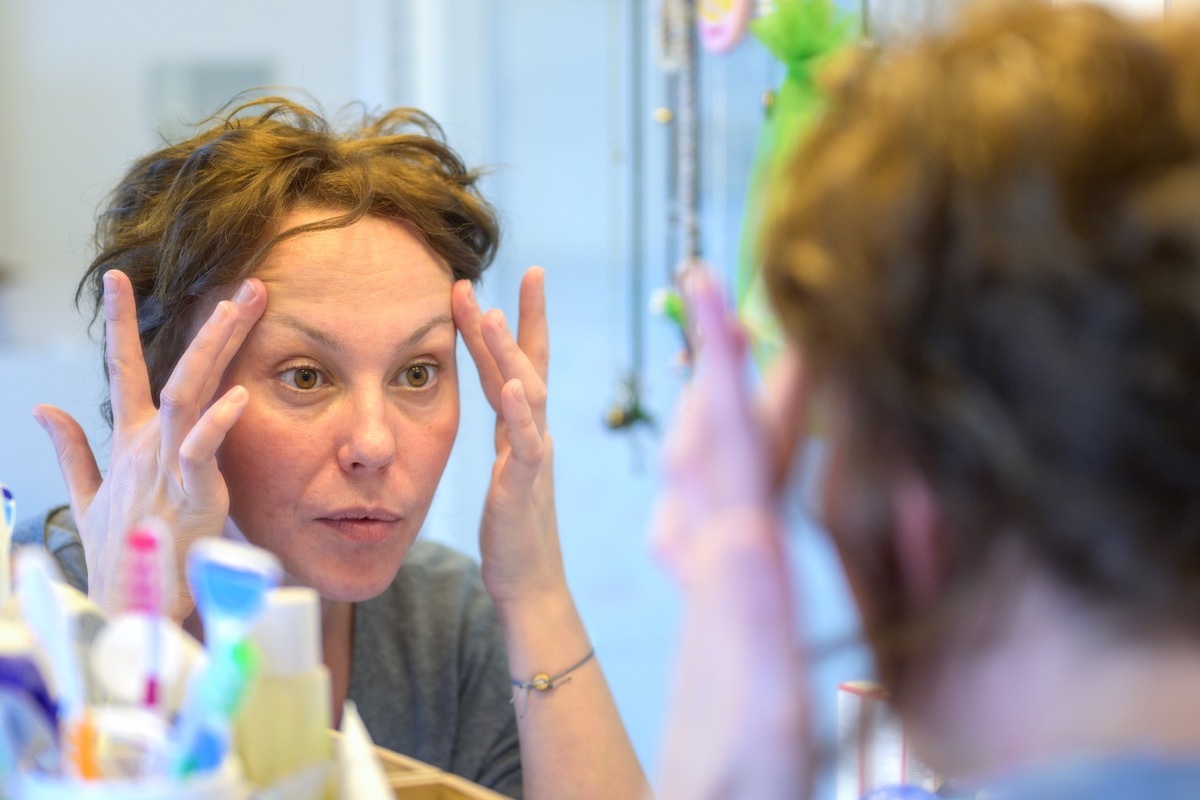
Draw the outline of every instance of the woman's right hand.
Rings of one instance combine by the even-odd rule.
[[[106,352],[113,420],[111,455],[107,475],[102,475],[82,427],[69,414],[50,405],[37,406],[33,415],[51,437],[84,549],[90,597],[108,614],[122,610],[121,565],[125,536],[131,528],[150,517],[160,518],[172,535],[177,568],[176,597],[167,599],[170,616],[181,622],[195,607],[183,576],[183,561],[192,542],[204,536],[220,536],[230,507],[227,488],[216,462],[217,449],[246,406],[248,395],[244,387],[236,385],[214,400],[221,376],[266,306],[266,288],[256,279],[245,280],[232,300],[220,300],[193,339],[160,392],[159,407],[155,406],[141,346],[132,285],[127,275],[112,269],[103,276]]]

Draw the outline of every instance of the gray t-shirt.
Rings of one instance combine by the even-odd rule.
[[[349,693],[375,743],[456,774],[507,795],[520,798],[523,790],[516,722],[503,640],[492,603],[482,584],[478,565],[465,555],[438,544],[419,541],[412,545],[395,579],[381,595],[355,605],[353,654]],[[13,545],[44,544],[60,563],[65,579],[86,593],[87,579],[82,547],[69,509],[60,508],[16,526]]]

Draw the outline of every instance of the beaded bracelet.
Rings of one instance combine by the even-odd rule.
[[[519,717],[523,718],[528,701],[528,693],[531,688],[541,692],[545,692],[571,680],[570,674],[584,665],[594,658],[595,654],[593,647],[583,658],[566,669],[552,676],[545,673],[540,673],[534,676],[528,681],[521,681],[514,678],[510,680],[512,685],[523,692],[525,697]],[[510,702],[515,702],[515,694]]]

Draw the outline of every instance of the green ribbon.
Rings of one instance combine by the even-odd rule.
[[[736,300],[740,316],[750,335],[760,367],[766,364],[782,346],[782,335],[770,309],[762,282],[757,247],[757,237],[772,180],[782,167],[788,155],[823,111],[823,98],[815,79],[819,70],[830,56],[856,41],[859,29],[858,16],[839,10],[831,0],[777,0],[775,11],[750,22],[750,31],[786,68],[784,77],[775,92],[774,101],[767,107],[751,171],[740,247],[736,286]]]

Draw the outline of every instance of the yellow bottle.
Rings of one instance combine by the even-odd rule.
[[[331,689],[329,672],[321,660],[319,598],[314,590],[303,587],[276,588],[269,593],[264,613],[249,635],[262,653],[262,670],[250,689],[235,722],[235,746],[247,779],[257,787],[270,786],[283,779],[322,764],[330,765],[333,751],[330,735]]]

